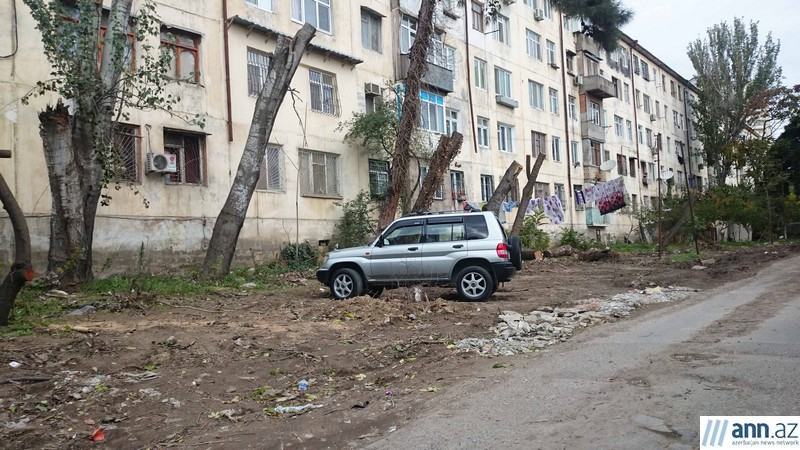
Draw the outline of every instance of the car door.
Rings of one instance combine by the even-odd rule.
[[[382,283],[393,284],[401,284],[410,278],[410,273],[418,273],[419,269],[424,221],[422,218],[414,220],[408,220],[396,223],[384,232],[373,247],[370,259],[370,266],[373,279]]]
[[[451,270],[456,261],[466,256],[468,250],[463,219],[463,217],[431,217],[427,219],[422,252],[421,264],[422,272],[420,276],[423,280],[434,281],[449,280]]]

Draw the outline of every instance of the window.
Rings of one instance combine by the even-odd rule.
[[[684,118],[683,114],[679,114],[679,117],[678,128],[681,129],[683,128]]]
[[[648,171],[648,177],[650,181],[655,181],[656,174],[655,171],[655,163],[650,162],[652,163],[647,163]]]
[[[568,73],[573,74],[574,74],[575,70],[574,69],[574,54],[570,52],[568,52],[566,56],[566,68]]]
[[[170,59],[169,66],[166,71],[169,77],[192,83],[200,83],[199,58],[198,59],[200,36],[195,34],[173,28],[162,26],[160,35],[161,39],[161,48],[169,53]]]
[[[176,156],[177,168],[177,172],[165,174],[165,179],[168,184],[176,184],[199,185],[204,184],[204,143],[204,136],[190,133],[186,133],[171,131],[164,131],[164,147],[165,153]]]
[[[648,64],[644,61],[642,59],[641,64],[641,69],[642,77],[646,80],[650,80],[649,68]]]
[[[572,163],[577,167],[578,163],[579,165],[581,161],[580,154],[580,146],[578,141],[571,141],[571,155]]]
[[[248,85],[248,94],[252,96],[258,96],[266,80],[269,67],[270,58],[267,54],[254,49],[248,48],[247,51]]]
[[[657,116],[659,113],[661,108],[660,106],[660,102],[656,100],[655,103],[655,107],[653,111],[651,112]],[[657,119],[659,118],[657,117],[656,117]]]
[[[417,20],[407,15],[402,16],[400,28],[400,49],[402,54],[408,54],[415,40],[418,26]]]
[[[291,14],[292,20],[302,23],[308,22],[316,28],[321,31],[328,33],[332,32],[331,24],[332,22],[331,17],[332,13],[331,6],[331,0],[291,0]]]
[[[551,113],[558,115],[559,113],[558,90],[551,88],[549,89],[550,109]]]
[[[528,56],[529,56],[540,61],[542,60],[540,41],[541,39],[540,35],[530,30],[526,30],[526,49]]]
[[[583,185],[579,185],[575,184],[577,185],[573,185],[574,191],[576,194],[583,191]],[[579,204],[576,200],[575,205],[575,210],[584,210],[585,208],[585,204]],[[577,199],[577,194],[576,197]]]
[[[484,32],[484,7],[482,2],[477,0],[472,0],[471,5],[471,10],[472,28],[480,32]]]
[[[627,175],[627,163],[626,158],[623,154],[618,154],[616,160],[617,169],[618,175]]]
[[[673,110],[673,117],[674,125],[675,127],[679,127],[678,111]]]
[[[516,176],[512,182],[512,186],[507,195],[505,201],[514,202],[519,202],[520,197],[519,180]]]
[[[311,101],[311,110],[327,114],[338,115],[338,102],[335,84],[335,76],[332,74],[310,69],[309,74]]]
[[[452,136],[454,132],[458,131],[458,110],[448,109],[447,108],[445,116],[445,132],[448,136]]]
[[[645,94],[643,96],[643,104],[644,112],[649,114],[651,111],[651,99],[649,95]]]
[[[500,151],[510,153],[514,151],[513,146],[514,137],[513,134],[514,127],[508,124],[498,123],[497,129],[498,139],[498,147]]]
[[[591,165],[598,166],[601,164],[601,155],[602,147],[600,142],[590,140],[588,149],[584,159],[586,163]]]
[[[614,90],[614,96],[621,99],[622,95],[619,84],[619,79],[615,77],[612,77],[612,83]]]
[[[533,198],[545,199],[550,196],[549,191],[549,183],[535,182],[534,185],[534,193]]]
[[[478,116],[477,119],[477,139],[479,147],[490,148],[489,135],[489,124],[490,122],[488,118]]]
[[[624,100],[625,102],[630,104],[630,87],[628,83],[623,83],[623,90]]]
[[[578,118],[577,111],[576,98],[573,96],[569,96],[568,99],[568,112],[569,118],[573,120],[577,120]]]
[[[499,67],[495,67],[495,86],[496,94],[509,99],[513,98],[512,95],[512,74],[508,71]]]
[[[601,117],[600,110],[600,106],[597,102],[591,101],[589,102],[590,110],[590,121],[596,125],[602,125],[600,117]]]
[[[552,135],[551,144],[551,149],[552,157],[554,162],[561,162],[560,143],[560,138]]]
[[[440,184],[435,192],[433,196],[434,200],[443,200],[444,196],[444,185]],[[423,165],[420,169],[420,189],[423,184],[425,179],[429,172],[429,168]]]
[[[502,43],[506,44],[510,44],[510,25],[508,17],[504,16],[500,14],[496,14],[495,19],[495,29],[493,33],[494,39]]]
[[[404,223],[402,222],[386,232],[383,238],[384,244],[389,246],[394,245],[404,245],[420,243],[422,239],[423,227],[422,221],[415,221],[411,223]]]
[[[524,0],[524,2],[523,3],[530,8],[536,8],[536,0]]]
[[[122,54],[124,70],[133,72],[136,68],[136,36],[134,35],[135,29],[135,19],[131,18],[125,30],[128,40],[125,44]],[[102,12],[101,22],[98,39],[98,69],[102,59],[104,48],[103,40],[108,26],[110,11],[104,8]],[[75,11],[76,16],[79,13]],[[65,3],[64,6],[69,7]]]
[[[546,152],[545,143],[546,135],[531,130],[532,152],[533,156],[537,158],[539,154],[545,154],[546,157]]]
[[[140,183],[139,172],[139,152],[141,140],[138,126],[122,124],[116,124],[113,138],[114,150],[110,167],[112,172],[112,179],[115,181],[135,183]]]
[[[382,27],[381,17],[373,13],[362,8],[361,13],[361,33],[362,45],[364,48],[378,52],[382,51],[381,39]]]
[[[444,133],[445,129],[444,122],[444,100],[443,96],[430,92],[420,90],[420,96],[421,100],[420,113],[421,128],[439,133]]]
[[[638,138],[639,144],[643,144],[644,142],[644,129],[643,125],[638,125]]]
[[[646,128],[646,140],[647,146],[652,148],[653,144],[653,135],[652,130],[648,128],[647,130]]]
[[[450,171],[451,187],[452,199],[455,201],[462,201],[466,196],[464,178],[464,173],[460,171]]]
[[[446,242],[461,241],[465,240],[465,225],[460,218],[443,218],[441,219],[429,219],[425,229],[425,242]]]
[[[443,51],[444,53],[442,62],[444,67],[450,70],[452,74],[453,80],[455,80],[457,76],[456,54],[456,50],[453,46],[443,45]]]
[[[248,3],[268,11],[273,11],[274,9],[273,0],[246,0],[246,3]]]
[[[529,88],[529,104],[533,107],[539,109],[544,110],[544,100],[543,85],[539,83],[529,80],[528,84]]]
[[[486,61],[475,57],[474,63],[475,81],[475,87],[482,90],[487,90],[487,68]]]
[[[555,47],[555,43],[551,41],[547,40],[546,43],[547,60],[548,64],[553,66],[557,66],[556,54]]]
[[[561,201],[562,205],[566,204],[565,189],[564,185],[559,183],[554,183],[554,195],[556,195],[559,199]]]
[[[598,62],[590,57],[587,56],[585,59],[586,61],[586,75],[592,76],[593,75],[598,75],[598,70],[599,70],[598,66]]]
[[[631,194],[631,199],[632,207],[633,211],[638,211],[639,207],[638,203],[638,199],[636,194]]]
[[[481,189],[481,201],[486,202],[490,199],[494,191],[493,175],[486,175],[482,174],[480,177]]]
[[[632,177],[636,177],[636,158],[634,157],[630,157],[629,160],[629,175]]]
[[[676,96],[676,84],[674,80],[670,80],[670,88],[671,96],[674,97]]]
[[[635,96],[636,106],[637,108],[641,108],[642,104],[641,95],[641,91],[637,89],[635,91]]]
[[[339,177],[339,155],[303,149],[299,150],[299,162],[300,170],[299,172],[300,194],[304,196],[341,197]]]
[[[543,10],[544,14],[548,19],[552,19],[552,9],[551,0],[543,0]]]
[[[372,198],[381,198],[385,197],[389,184],[389,163],[385,161],[369,159],[368,164],[370,193]]]
[[[259,175],[259,179],[256,188],[258,190],[282,192],[286,189],[284,189],[283,166],[284,166],[282,149],[278,146],[272,145],[268,145],[265,150],[264,160]]]
[[[615,115],[614,117],[614,121],[615,135],[619,137],[623,137],[624,136],[623,131],[623,119],[620,117]]]
[[[626,120],[626,129],[627,139],[628,141],[632,141],[633,140],[632,127],[632,123],[630,120]]]

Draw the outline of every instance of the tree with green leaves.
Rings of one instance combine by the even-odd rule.
[[[725,22],[709,28],[707,39],[698,39],[688,45],[688,55],[697,74],[695,83],[699,90],[696,100],[692,102],[695,129],[703,145],[703,155],[707,166],[713,169],[716,184],[724,184],[736,162],[741,161],[744,148],[739,145],[742,133],[751,131],[755,120],[763,116],[769,104],[770,93],[779,87],[782,70],[776,63],[781,44],[773,41],[770,33],[760,42],[757,22],[746,25],[742,19],[736,18],[732,25]]]
[[[92,278],[92,247],[95,219],[99,205],[110,202],[109,185],[119,188],[118,181],[123,158],[115,138],[119,121],[126,119],[126,111],[132,108],[171,111],[178,98],[164,93],[165,84],[175,81],[167,75],[173,55],[159,51],[151,42],[159,42],[160,26],[154,1],[142,1],[134,19],[132,15],[133,0],[113,0],[109,9],[104,9],[103,3],[93,0],[76,0],[69,2],[37,0],[22,0],[30,9],[42,39],[44,53],[51,66],[51,78],[39,81],[24,102],[33,96],[53,93],[60,97],[56,105],[50,105],[39,114],[40,129],[52,198],[48,270],[59,282],[69,284],[85,282]],[[137,61],[131,60],[135,52]]]

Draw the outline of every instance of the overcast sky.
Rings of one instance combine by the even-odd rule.
[[[732,23],[735,17],[743,17],[748,24],[750,20],[758,22],[759,40],[761,44],[768,31],[772,33],[773,40],[780,40],[781,46],[778,61],[783,70],[784,84],[790,86],[800,83],[800,49],[797,44],[797,37],[792,39],[794,33],[800,25],[800,0],[622,0],[623,4],[634,11],[635,15],[631,23],[624,27],[623,31],[688,80],[695,74],[686,51],[688,44],[699,37],[705,39],[707,29],[718,23],[725,22]]]

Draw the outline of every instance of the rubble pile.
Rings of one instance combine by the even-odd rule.
[[[554,308],[546,307],[524,315],[514,311],[503,311],[498,317],[498,323],[490,329],[496,335],[492,338],[466,338],[456,343],[456,348],[462,351],[474,351],[487,356],[504,356],[535,351],[568,339],[578,330],[599,323],[614,321],[619,318],[627,316],[636,308],[649,304],[682,300],[697,289],[670,286],[666,288],[655,287],[618,294],[608,299],[593,298],[577,301],[571,308]]]

